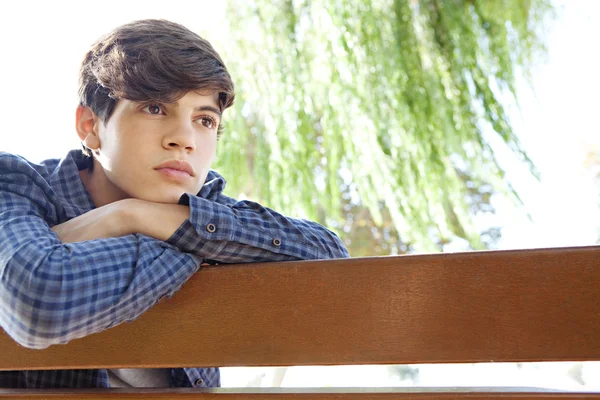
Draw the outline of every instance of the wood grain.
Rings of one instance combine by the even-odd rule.
[[[64,399],[106,400],[139,398],[158,399],[163,399],[234,400],[375,400],[445,400],[458,399],[481,400],[529,399],[542,400],[569,400],[600,399],[599,393],[549,391],[532,388],[477,388],[464,387],[460,388],[317,388],[293,388],[289,389],[275,388],[270,389],[258,388],[234,389],[82,389],[22,390],[0,390],[0,398],[21,399],[19,398],[57,400]]]
[[[425,255],[206,267],[191,278],[173,298],[157,305],[137,320],[88,337],[39,351],[20,347],[4,333],[0,334],[0,370],[123,367],[177,367],[363,364],[516,361],[600,360],[600,246],[590,247]]]

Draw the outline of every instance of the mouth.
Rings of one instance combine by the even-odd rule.
[[[154,169],[158,172],[164,177],[170,180],[176,181],[180,183],[185,183],[195,176],[194,171],[190,164],[184,161],[178,160],[171,160],[161,164]]]
[[[155,168],[157,171],[176,176],[182,175],[186,175],[190,177],[194,177],[195,175],[194,171],[190,164],[184,161],[178,160],[171,160],[161,164]]]
[[[158,168],[157,171],[166,177],[169,178],[176,180],[181,182],[186,181],[192,177],[186,172],[171,168]]]

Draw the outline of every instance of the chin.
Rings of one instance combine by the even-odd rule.
[[[168,192],[167,191],[161,192],[144,193],[139,196],[136,196],[138,199],[157,203],[176,204],[178,203],[180,198],[186,192],[182,191],[172,191]]]

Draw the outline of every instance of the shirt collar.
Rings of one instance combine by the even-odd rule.
[[[199,192],[197,196],[211,200],[216,200],[219,195],[221,195],[226,185],[226,180],[217,172],[211,169],[208,174],[204,184]]]
[[[81,150],[71,150],[65,157],[60,160],[50,177],[50,182],[56,193],[62,200],[68,218],[73,218],[95,208],[93,202],[89,193],[82,182],[79,171],[89,167],[89,159],[83,154]]]

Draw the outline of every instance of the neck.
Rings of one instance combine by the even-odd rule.
[[[114,185],[107,176],[101,164],[94,158],[93,162],[94,164],[93,171],[86,169],[79,171],[80,176],[84,185],[89,193],[96,208],[131,197]]]

